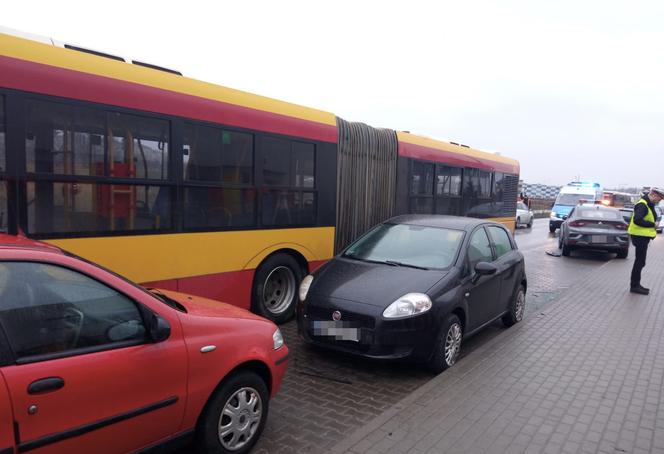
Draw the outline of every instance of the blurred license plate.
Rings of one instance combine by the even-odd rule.
[[[593,235],[591,238],[591,242],[596,243],[606,243],[607,241],[607,236],[605,235]]]
[[[360,333],[358,327],[353,327],[350,323],[341,321],[313,321],[313,329],[314,335],[321,336],[327,336],[332,337],[336,340],[350,341],[359,342]]]

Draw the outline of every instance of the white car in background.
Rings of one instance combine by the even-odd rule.
[[[532,228],[533,220],[534,216],[531,210],[522,202],[517,202],[516,225],[517,229],[520,225],[524,225],[528,228]]]
[[[657,205],[656,207],[655,205],[655,214],[657,218],[656,221],[656,232],[658,233],[662,233],[664,229],[664,214],[663,216],[664,210],[661,206]]]

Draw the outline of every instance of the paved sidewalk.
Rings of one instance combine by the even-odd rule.
[[[664,453],[664,238],[660,235],[650,246],[647,264],[643,274],[643,284],[652,289],[649,297],[628,293],[629,274],[633,261],[633,247],[628,260],[613,259],[589,275],[585,284],[565,290],[559,300],[550,303],[545,309],[502,333],[417,390],[337,445],[332,453],[577,453]],[[572,258],[560,258],[560,266],[564,266]]]

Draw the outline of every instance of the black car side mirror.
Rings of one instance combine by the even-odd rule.
[[[165,319],[158,315],[153,313],[150,319],[149,324],[149,331],[151,339],[155,342],[161,342],[165,340],[170,336],[171,330],[170,324]]]
[[[498,269],[497,266],[491,263],[487,262],[480,262],[475,265],[475,272],[479,275],[492,275],[496,273]]]
[[[562,218],[563,220],[567,220],[568,216],[569,215],[563,215]]]
[[[491,275],[496,273],[498,269],[495,265],[488,262],[478,262],[474,268],[475,273],[471,280],[472,284],[477,283],[481,276],[486,275]]]

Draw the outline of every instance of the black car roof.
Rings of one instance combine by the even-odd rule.
[[[480,225],[487,224],[502,225],[491,221],[480,219],[467,217],[443,215],[424,215],[411,214],[407,215],[402,215],[391,218],[385,222],[395,224],[406,224],[445,228],[469,231]]]

